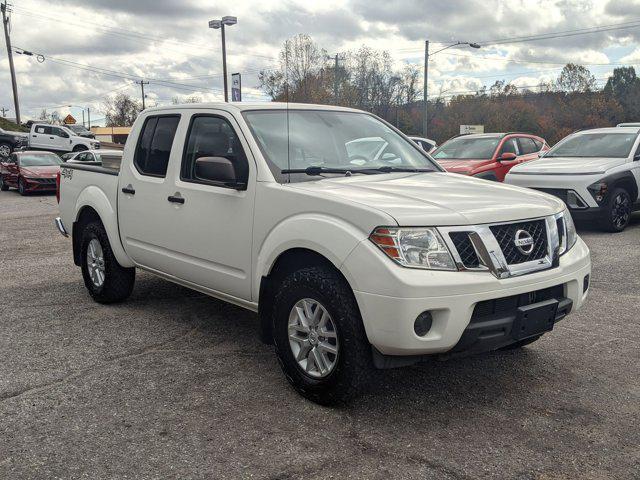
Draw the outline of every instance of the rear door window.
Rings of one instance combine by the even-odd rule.
[[[517,144],[515,138],[510,138],[504,141],[500,154],[509,153],[515,153],[513,154],[519,155],[520,154],[518,150]]]
[[[521,154],[524,155],[528,154],[535,153],[540,150],[536,145],[533,139],[526,137],[520,137],[518,140],[520,147]]]
[[[180,119],[180,115],[151,116],[145,120],[135,153],[134,160],[134,164],[139,172],[144,175],[159,177],[165,177],[167,169],[170,154],[178,124]]]

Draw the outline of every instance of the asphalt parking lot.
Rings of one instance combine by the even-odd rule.
[[[104,306],[93,303],[84,288],[79,269],[72,264],[70,241],[61,237],[52,225],[58,210],[54,196],[21,197],[14,191],[0,193],[0,478],[269,478],[273,479],[356,478],[474,479],[479,478],[552,479],[640,479],[640,216],[636,214],[632,226],[619,235],[580,230],[592,250],[593,276],[590,298],[584,309],[560,323],[553,332],[524,350],[427,364],[382,373],[366,395],[347,407],[331,410],[303,400],[287,385],[271,348],[260,344],[255,333],[257,316],[141,272],[131,299],[122,305]]]

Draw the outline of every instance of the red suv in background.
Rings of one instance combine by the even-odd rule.
[[[537,136],[521,133],[487,133],[485,134],[474,134],[457,136],[447,141],[435,150],[432,155],[447,171],[502,182],[510,169],[515,165],[538,158],[539,152],[548,150],[549,148],[545,140]]]

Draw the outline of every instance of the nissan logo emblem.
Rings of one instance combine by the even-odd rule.
[[[534,242],[533,238],[529,232],[521,229],[516,231],[514,238],[514,243],[517,248],[522,254],[527,255],[531,254],[533,250],[534,246]]]

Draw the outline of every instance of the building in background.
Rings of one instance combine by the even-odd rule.
[[[126,141],[131,130],[131,127],[91,127],[91,131],[95,134],[97,140],[104,142],[111,143],[124,144]]]

